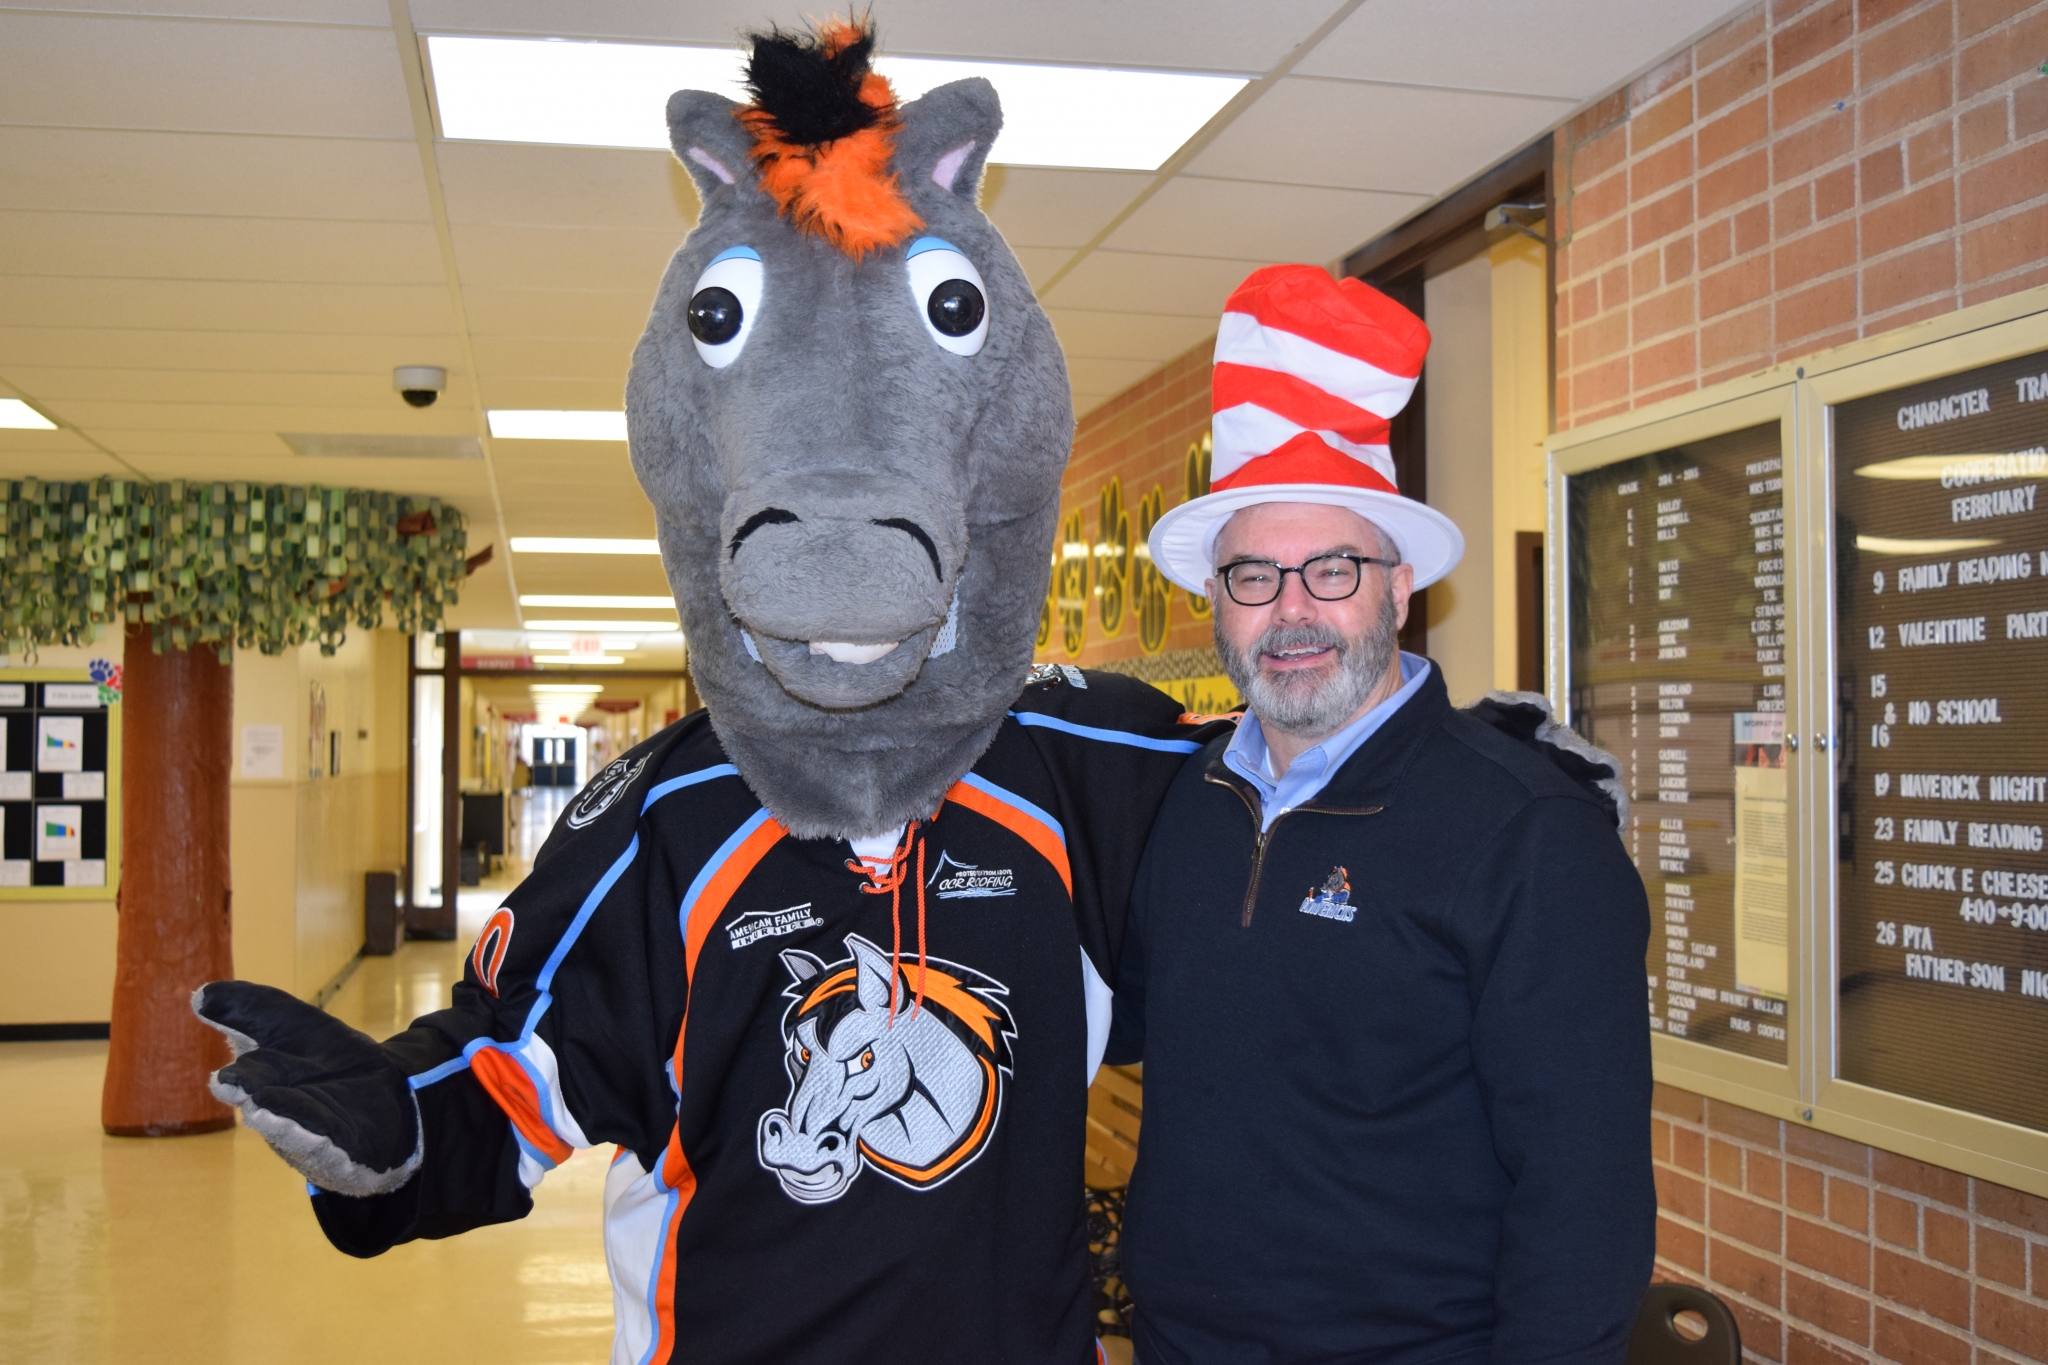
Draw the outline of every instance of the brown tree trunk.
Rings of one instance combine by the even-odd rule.
[[[209,646],[154,653],[148,624],[130,624],[125,641],[122,742],[122,829],[116,976],[102,1108],[104,1131],[117,1136],[163,1136],[215,1131],[233,1126],[235,1114],[207,1091],[207,1074],[230,1058],[224,1038],[198,1021],[189,1007],[192,990],[209,981],[232,977],[229,852],[232,673]]]

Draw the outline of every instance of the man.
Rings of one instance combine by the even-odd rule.
[[[1613,808],[1534,749],[1450,706],[1439,669],[1396,648],[1412,593],[1455,565],[1463,539],[1446,517],[1397,493],[1386,448],[1386,420],[1407,401],[1429,341],[1420,321],[1366,286],[1299,265],[1257,271],[1232,298],[1219,335],[1215,381],[1216,490],[1173,511],[1151,535],[1152,558],[1173,581],[1212,598],[1219,655],[1250,709],[1237,731],[1193,755],[1169,794],[1138,877],[1117,990],[1112,1059],[1145,1062],[1145,1123],[1122,1239],[1140,1365],[1251,1362],[1619,1362],[1650,1270],[1656,1213],[1648,1149],[1650,1065],[1641,994],[1648,922],[1644,890],[1615,833]]]

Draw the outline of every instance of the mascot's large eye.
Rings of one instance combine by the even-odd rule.
[[[848,1077],[856,1076],[872,1068],[875,1061],[875,1053],[871,1048],[865,1050],[857,1057],[844,1063],[846,1073]]]
[[[739,357],[759,313],[763,291],[763,266],[755,250],[742,246],[727,249],[714,258],[697,280],[687,308],[687,323],[700,358],[714,368],[724,368]]]
[[[906,252],[906,271],[913,300],[930,338],[942,348],[956,355],[973,356],[982,349],[988,334],[987,288],[970,260],[942,238],[924,237],[913,242]]]

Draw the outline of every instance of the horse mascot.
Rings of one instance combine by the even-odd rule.
[[[707,706],[611,763],[580,793],[472,952],[452,1005],[380,1044],[280,991],[239,981],[204,986],[194,1006],[237,1050],[213,1086],[308,1180],[315,1216],[336,1247],[360,1256],[525,1215],[533,1186],[576,1149],[612,1143],[603,1232],[616,1298],[615,1365],[691,1360],[1084,1362],[1096,1360],[1081,1185],[1087,1087],[1103,1052],[1123,907],[1153,816],[1178,766],[1210,736],[1163,693],[1128,678],[1030,666],[1074,418],[1062,354],[1021,268],[976,202],[1001,112],[988,82],[960,80],[902,106],[869,64],[874,35],[862,24],[752,40],[749,105],[684,90],[667,107],[674,151],[701,191],[702,216],[668,269],[632,365],[627,402],[634,467],[659,516],[659,539]]]

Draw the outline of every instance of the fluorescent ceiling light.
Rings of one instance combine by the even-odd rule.
[[[2001,543],[1996,539],[1969,538],[1951,539],[1901,539],[1859,534],[1856,539],[1857,550],[1878,554],[1907,556],[1941,554],[1992,547]]]
[[[426,38],[443,136],[453,139],[667,149],[666,100],[677,89],[704,89],[744,102],[739,49],[435,35]],[[1240,76],[896,57],[875,63],[905,102],[947,82],[977,75],[989,79],[1001,97],[1005,123],[988,159],[1000,164],[1154,171],[1250,81]]]
[[[497,439],[604,441],[625,442],[628,438],[625,414],[621,411],[593,410],[490,410],[487,415],[491,435]]]
[[[680,623],[642,620],[597,621],[577,620],[543,620],[526,622],[529,631],[575,634],[598,634],[608,632],[626,634],[651,634],[680,632]]]
[[[547,684],[538,683],[530,685],[528,690],[533,693],[542,694],[597,694],[604,690],[604,684]]]
[[[22,400],[13,398],[0,398],[0,429],[45,430],[55,430],[56,425]]]
[[[580,666],[589,665],[619,665],[625,662],[624,658],[608,655],[587,656],[571,655],[537,655],[530,656],[535,664]]]
[[[605,554],[618,555],[659,555],[659,546],[656,540],[579,538],[512,537],[510,543],[514,553]]]
[[[534,635],[526,637],[526,647],[533,651],[566,653],[574,650],[574,639],[591,637],[575,637],[564,634]],[[628,653],[635,652],[645,637],[627,636],[598,636],[600,651],[607,653]]]
[[[579,608],[638,610],[644,609],[673,610],[675,605],[673,597],[666,596],[595,595],[585,594],[524,594],[519,597],[521,607]]]

